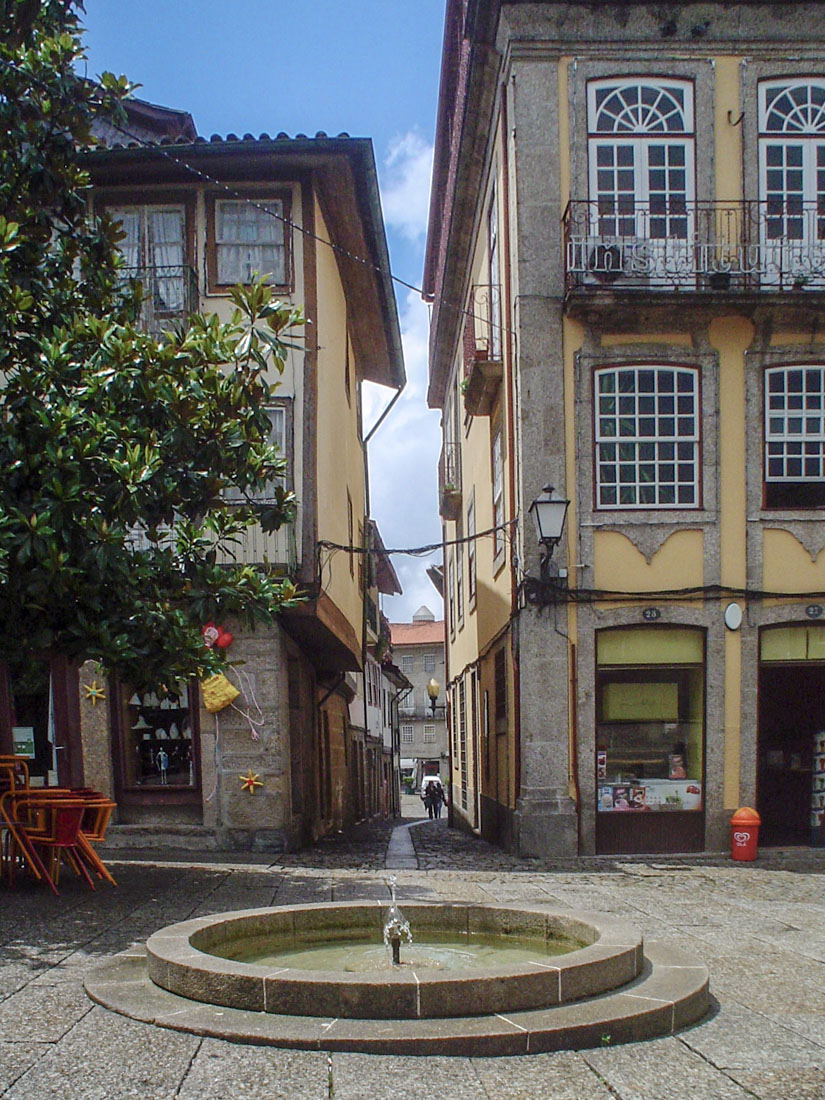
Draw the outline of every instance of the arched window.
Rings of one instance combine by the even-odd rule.
[[[825,239],[825,80],[806,79],[765,82],[759,88],[759,153],[760,195],[763,205],[762,232],[768,280],[779,281],[785,276],[802,284],[825,279],[825,251],[822,244]]]
[[[693,88],[688,82],[635,79],[590,82],[588,89],[589,163],[590,194],[598,236],[669,241],[687,240],[691,229],[690,205],[694,197]]]
[[[637,508],[698,508],[700,476],[699,393],[698,371],[693,368],[646,365],[601,369],[595,375],[596,507],[606,509]]]

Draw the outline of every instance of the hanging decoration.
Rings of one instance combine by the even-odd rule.
[[[245,776],[240,776],[241,779],[242,789],[248,790],[251,795],[254,795],[255,791],[255,787],[262,787],[263,783],[259,779],[259,775],[252,772],[251,767]]]
[[[83,685],[86,701],[90,701],[94,707],[101,701],[104,701],[106,697],[103,687],[98,685],[96,679],[87,684]]]
[[[223,673],[218,673],[203,681],[201,685],[204,704],[207,710],[212,713],[216,713],[232,703],[240,696],[240,691],[234,687]]]
[[[234,635],[223,627],[210,621],[202,627],[202,634],[205,645],[209,648],[227,649],[234,640]]]

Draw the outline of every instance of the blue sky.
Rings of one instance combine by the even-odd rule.
[[[373,139],[394,274],[417,286],[421,281],[445,0],[182,0],[85,0],[85,43],[91,77],[109,69],[143,85],[136,94],[152,102],[191,111],[200,134],[346,133]],[[387,547],[415,546],[440,541],[435,474],[439,443],[438,413],[426,409],[427,310],[418,295],[396,286],[408,379],[406,391],[370,444],[372,509]],[[423,570],[441,557],[438,552],[427,559],[393,558],[405,595],[385,601],[385,612],[394,621],[409,620],[414,610],[424,602],[440,617],[441,603]],[[368,428],[388,400],[390,392],[371,386],[365,396],[365,417]]]

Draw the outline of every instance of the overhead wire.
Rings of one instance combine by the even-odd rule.
[[[141,147],[150,149],[185,171],[205,182],[220,189],[237,201],[245,203],[265,215],[281,222],[287,227],[347,258],[370,269],[395,283],[425,298],[424,289],[397,275],[391,270],[362,257],[295,222],[285,215],[277,213],[234,188],[230,184],[191,164],[185,159],[170,152],[168,147],[141,137],[110,119],[106,123]],[[509,327],[488,317],[482,316],[442,296],[438,300],[440,305],[454,309],[468,319],[479,320],[502,333],[516,334]],[[47,84],[4,58],[0,58],[0,64],[48,92],[52,91]],[[203,139],[204,144],[210,144]]]

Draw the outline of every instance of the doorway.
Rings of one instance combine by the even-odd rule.
[[[815,736],[825,730],[825,661],[766,663],[762,660],[759,676],[758,757],[757,762],[757,810],[762,820],[759,842],[768,845],[808,845],[811,840],[811,803]]]

